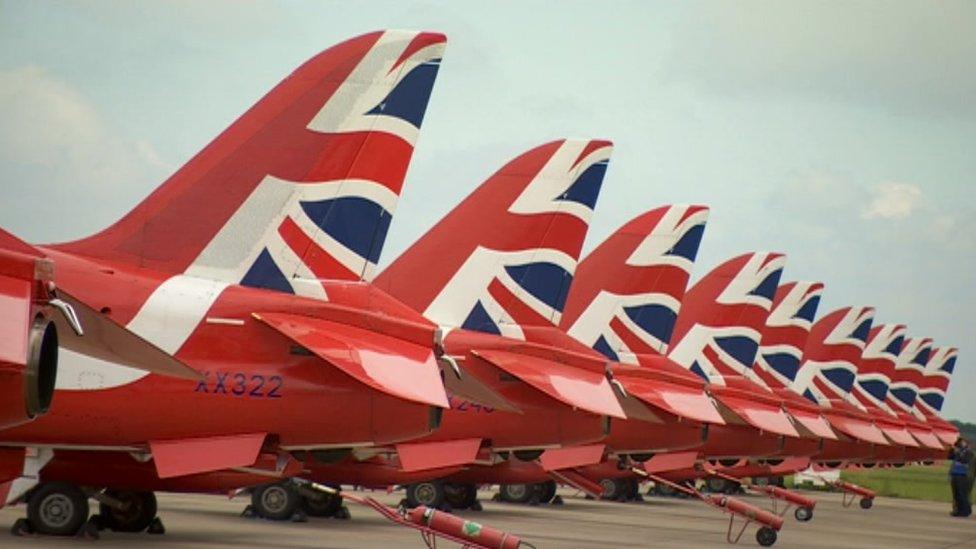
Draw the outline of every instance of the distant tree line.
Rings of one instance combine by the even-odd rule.
[[[976,424],[963,422],[956,420],[951,420],[951,423],[955,425],[959,430],[962,437],[968,440],[976,442]]]

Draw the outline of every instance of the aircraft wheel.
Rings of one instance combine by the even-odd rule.
[[[639,463],[644,463],[648,461],[654,457],[655,453],[634,453],[627,456],[633,461]]]
[[[869,498],[862,498],[859,503],[861,509],[865,509],[866,510],[872,508],[873,504],[873,499]]]
[[[453,509],[467,509],[472,507],[477,500],[477,486],[474,484],[458,484],[450,483],[444,485],[445,500]]]
[[[528,462],[532,462],[540,458],[543,453],[543,450],[517,450],[512,453],[518,460]]]
[[[49,535],[64,536],[74,535],[88,519],[89,511],[88,498],[81,490],[73,485],[65,483],[47,483],[39,486],[30,497],[27,511],[29,523],[37,533]]]
[[[603,490],[601,499],[608,500],[616,500],[621,496],[624,486],[615,479],[604,479],[599,482]]]
[[[758,544],[763,547],[769,547],[775,544],[778,536],[776,530],[769,527],[760,527],[756,533],[756,539]]]
[[[549,481],[542,482],[535,485],[538,493],[540,503],[550,503],[556,495],[557,487],[556,482],[551,480]]]
[[[500,499],[505,502],[516,503],[527,503],[531,500],[534,493],[534,485],[530,484],[502,484],[499,489]]]
[[[122,491],[106,491],[106,495],[118,500],[124,504],[125,509],[118,509],[101,502],[99,508],[99,515],[101,523],[104,527],[117,532],[140,532],[146,530],[157,516],[157,501],[153,492]]]
[[[806,507],[799,507],[795,509],[794,515],[797,520],[801,522],[806,522],[810,521],[813,517],[813,509]]]
[[[299,505],[300,496],[289,480],[277,483],[265,485],[255,488],[252,494],[252,504],[259,517],[271,520],[287,520],[292,517]]]
[[[425,506],[429,508],[440,508],[443,504],[446,496],[445,492],[444,483],[437,481],[429,481],[411,484],[407,487],[406,494],[407,503],[409,507]]]
[[[654,494],[659,496],[670,497],[675,497],[679,492],[673,487],[669,485],[661,483],[655,483],[653,490]]]
[[[768,486],[772,483],[770,477],[762,476],[752,477],[752,483],[757,486],[762,487]]]
[[[316,492],[315,497],[301,496],[301,506],[306,515],[314,517],[332,517],[337,513],[342,504],[342,497],[337,493]]]
[[[708,490],[713,493],[724,493],[729,489],[729,484],[724,478],[711,477],[706,479],[705,483]]]

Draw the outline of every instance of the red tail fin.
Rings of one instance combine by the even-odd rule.
[[[786,258],[778,253],[753,253],[736,257],[715,268],[699,281],[686,293],[674,330],[669,358],[714,383],[725,384],[725,376],[745,376],[762,383],[751,370],[758,349],[761,333],[765,326]]]
[[[442,34],[387,30],[360,36],[326,50],[299,67],[118,223],[87,239],[57,246],[67,252],[152,268],[171,273],[187,273],[228,282],[322,296],[314,281],[322,278],[357,279],[368,276],[378,257],[404,178],[446,41]],[[311,280],[303,286],[294,280]]]
[[[581,261],[572,285],[560,326],[572,336],[613,360],[638,364],[637,354],[665,354],[686,288],[708,216],[708,208],[703,206],[666,206],[645,213],[625,224]]]
[[[542,145],[514,159],[487,180],[378,276],[374,283],[438,324],[522,338],[521,326],[548,326],[558,323],[613,146],[606,140],[563,140]]]

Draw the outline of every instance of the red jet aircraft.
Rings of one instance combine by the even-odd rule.
[[[433,349],[437,327],[363,280],[374,268],[399,194],[444,49],[443,34],[387,30],[360,36],[323,51],[298,68],[118,223],[87,239],[28,250],[6,238],[6,252],[43,257],[57,268],[58,293],[80,310],[81,324],[99,327],[91,343],[62,348],[54,405],[44,418],[0,433],[0,445],[21,451],[21,477],[8,487],[8,502],[27,497],[29,524],[43,534],[74,534],[88,517],[88,496],[102,502],[102,525],[131,532],[143,529],[156,517],[153,490],[225,491],[301,470],[291,452],[332,453],[413,439],[435,430],[448,403]],[[121,366],[146,363],[195,379],[179,380]]]

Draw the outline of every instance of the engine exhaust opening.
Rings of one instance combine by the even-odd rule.
[[[53,399],[57,374],[58,360],[58,336],[55,324],[43,316],[38,316],[32,324],[29,337],[30,345],[26,364],[25,379],[25,399],[27,416],[33,418],[46,413],[50,407]]]

